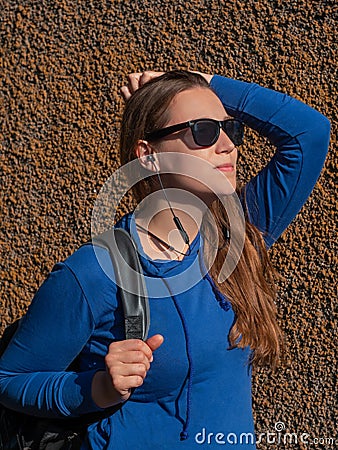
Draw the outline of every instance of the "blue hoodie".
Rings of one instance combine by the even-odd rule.
[[[248,364],[250,349],[229,349],[228,335],[235,318],[231,305],[217,289],[208,273],[204,273],[201,258],[201,239],[199,233],[191,244],[191,253],[181,261],[151,260],[144,253],[137,233],[133,213],[128,213],[115,225],[130,231],[139,249],[141,263],[149,285],[151,316],[150,336],[159,332],[165,339],[161,347],[154,352],[154,360],[142,386],[136,389],[130,399],[113,415],[89,426],[83,449],[143,450],[148,449],[195,449],[202,445],[212,448],[230,444],[234,447],[255,448],[254,428],[251,401],[251,370]],[[124,331],[120,301],[109,256],[106,250],[85,245],[63,262],[56,265],[36,294],[14,338],[0,361],[0,401],[8,407],[43,417],[73,417],[100,410],[91,398],[91,382],[96,371],[105,369],[104,359],[111,341],[123,339]],[[246,185],[245,190],[250,220],[263,232],[267,248],[271,246],[297,214],[311,192],[322,169],[329,141],[329,123],[321,114],[295,99],[250,83],[214,76],[211,84],[229,114],[241,120],[267,138],[277,147],[277,151],[265,168]],[[64,370],[79,353],[81,360],[81,372],[75,373]],[[156,280],[162,296],[152,296],[151,280]],[[177,289],[177,283],[192,285],[187,290]],[[196,277],[196,283],[190,283],[191,276]]]

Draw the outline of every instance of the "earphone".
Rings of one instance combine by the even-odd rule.
[[[146,159],[151,162],[155,169],[164,195],[171,211],[176,228],[178,229],[184,241],[189,247],[190,249],[190,244],[189,237],[183,226],[180,221],[180,220],[175,214],[172,208],[163,186],[159,171],[155,163],[155,158],[153,154],[149,154]]]
[[[154,154],[150,154],[147,156],[147,160],[150,161],[154,162],[155,160],[155,159],[153,155]]]

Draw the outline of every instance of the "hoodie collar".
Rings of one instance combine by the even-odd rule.
[[[130,212],[124,216],[116,223],[115,227],[125,229],[132,237],[138,249],[141,264],[145,275],[156,277],[166,278],[174,276],[184,271],[198,260],[201,242],[199,231],[190,245],[190,254],[183,257],[183,260],[152,259],[145,253],[143,248],[136,227],[134,212]]]

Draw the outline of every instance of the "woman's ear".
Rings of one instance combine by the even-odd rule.
[[[141,166],[148,170],[153,171],[157,171],[157,166],[158,168],[156,161],[155,152],[152,146],[145,140],[139,140],[135,149],[135,153],[140,162]]]

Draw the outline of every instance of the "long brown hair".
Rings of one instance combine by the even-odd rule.
[[[243,348],[248,346],[252,349],[250,362],[254,364],[276,366],[280,357],[283,346],[283,340],[282,333],[276,319],[276,308],[275,303],[276,291],[274,279],[276,274],[270,263],[262,235],[254,225],[250,223],[246,215],[244,244],[235,268],[225,281],[218,282],[218,277],[229,249],[229,241],[226,237],[224,231],[229,229],[229,219],[226,211],[219,200],[215,200],[209,209],[220,236],[219,247],[209,272],[219,290],[228,298],[237,317],[230,331],[229,340],[231,347]],[[123,165],[136,158],[135,151],[138,141],[144,139],[145,133],[164,127],[168,120],[168,107],[175,96],[182,91],[198,87],[211,89],[205,79],[198,74],[186,71],[170,71],[159,77],[153,79],[135,92],[127,102],[122,120],[120,140],[120,158]],[[137,204],[154,190],[157,185],[157,181],[139,165],[141,180],[132,189]],[[207,235],[208,228],[208,217],[203,225]],[[243,199],[244,208],[245,212],[245,199]]]

